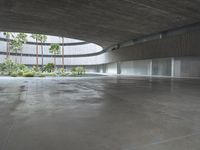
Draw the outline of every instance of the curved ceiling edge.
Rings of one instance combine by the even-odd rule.
[[[71,55],[43,55],[39,54],[38,57],[63,57],[64,56],[66,58],[71,57],[75,57],[73,58],[78,57],[86,57],[97,56],[106,52],[107,51],[103,50],[102,51],[94,53],[85,54]],[[36,57],[36,54],[32,54],[22,53],[10,53],[10,55],[15,56],[21,56],[32,57]],[[5,55],[8,53],[6,52],[0,52],[0,55]]]
[[[64,46],[73,46],[80,45],[91,44],[87,42],[75,42],[73,43],[64,43]],[[42,45],[47,46],[51,45],[51,43],[38,43],[39,44],[37,45]],[[26,44],[36,45],[37,43],[35,42],[29,42],[29,40]],[[5,38],[0,37],[0,41],[6,41],[4,42],[9,41]],[[63,43],[58,43],[59,45],[63,45]]]

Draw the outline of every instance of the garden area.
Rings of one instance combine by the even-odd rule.
[[[71,69],[71,70],[67,72],[64,68],[56,68],[54,64],[52,63],[50,63],[46,65],[42,68],[36,66],[30,67],[27,66],[23,64],[20,64],[16,63],[9,59],[7,59],[2,63],[0,65],[0,75],[3,76],[20,77],[64,77],[71,76],[75,77],[77,76],[81,76],[85,74],[85,68],[83,67],[75,67]]]
[[[43,47],[42,43],[43,43],[47,40],[47,36],[46,35],[38,34],[33,34],[32,33],[31,38],[35,40],[36,46],[35,53],[36,51],[36,62],[35,66],[27,66],[23,64],[22,63],[22,51],[23,47],[27,42],[27,36],[29,36],[25,33],[18,33],[18,34],[10,32],[4,32],[4,36],[6,37],[7,45],[7,56],[4,62],[0,63],[0,76],[22,77],[56,77],[77,76],[81,76],[85,74],[85,68],[80,66],[71,68],[71,70],[66,71],[64,68],[64,62],[62,58],[62,68],[60,68],[56,67],[56,56],[60,54],[61,54],[61,47],[60,44],[56,43],[52,43],[50,46],[49,51],[52,55],[53,61],[55,63],[49,63],[45,65],[43,63],[43,58],[42,56],[42,61],[41,68],[39,65],[38,60],[38,56],[39,42],[41,47],[42,53],[43,55]],[[20,62],[17,62],[17,57],[15,57],[15,60],[10,59],[10,55],[11,53],[20,54]],[[64,52],[62,51],[62,55],[63,59],[64,57]],[[62,42],[62,46],[65,44],[63,43]],[[63,51],[65,49],[62,47]],[[62,40],[63,42],[63,38],[62,36]]]

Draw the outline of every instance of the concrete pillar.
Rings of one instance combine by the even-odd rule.
[[[149,76],[152,76],[153,63],[152,59],[150,60],[149,71]]]
[[[117,74],[121,74],[121,63],[119,61],[117,64]]]
[[[103,67],[103,73],[106,73],[107,71],[107,65],[105,64],[101,66]]]
[[[96,72],[99,73],[100,71],[100,66],[98,64],[96,67]]]
[[[171,58],[171,77],[175,77],[174,71],[175,72],[174,68],[175,68],[174,58]]]

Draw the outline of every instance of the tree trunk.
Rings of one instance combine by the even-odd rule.
[[[43,44],[42,46],[43,43],[41,41],[41,47],[42,59],[42,69],[44,64],[43,51]]]
[[[7,41],[7,54],[6,58],[8,59],[10,56],[10,38],[8,37],[6,37]]]
[[[36,65],[38,69],[38,40],[36,38]]]
[[[64,62],[64,37],[62,37],[62,62],[63,70],[65,66],[63,65],[65,65]]]
[[[10,45],[10,40],[9,38],[8,45],[8,58],[10,58],[10,52],[11,54]]]
[[[9,56],[9,39],[7,39],[7,55],[6,57],[8,60]]]

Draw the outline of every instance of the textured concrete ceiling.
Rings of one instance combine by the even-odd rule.
[[[175,28],[199,22],[200,18],[200,0],[0,0],[0,30],[5,31],[32,32],[40,33],[63,36],[71,38],[75,38],[96,43],[104,47],[134,38],[136,38],[166,30]]]

